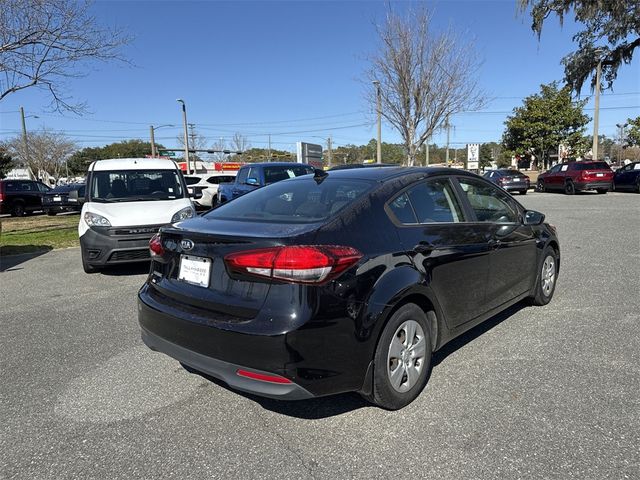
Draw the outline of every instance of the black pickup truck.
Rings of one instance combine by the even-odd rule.
[[[247,164],[241,167],[236,176],[235,182],[229,183],[220,183],[218,187],[217,199],[220,204],[238,197],[266,185],[290,178],[314,173],[314,168],[307,164],[288,162],[266,162],[262,163]]]

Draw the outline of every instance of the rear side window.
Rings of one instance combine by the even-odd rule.
[[[311,178],[290,181],[278,182],[237,198],[230,202],[223,204],[205,215],[207,218],[243,221],[259,221],[271,223],[313,223],[320,222],[338,213],[363,195],[372,188],[375,183],[361,180],[334,179],[328,178],[318,184]]]
[[[608,170],[611,168],[605,162],[583,163],[579,163],[577,162],[573,164],[572,170],[599,170],[603,169]]]
[[[188,186],[194,185],[200,182],[202,180],[198,177],[190,176],[184,176],[185,182]]]
[[[303,165],[294,165],[290,166],[282,166],[264,167],[265,184],[273,183],[295,177],[313,173],[313,171],[310,167]]]
[[[391,202],[389,207],[400,223],[443,223],[460,222],[462,218],[461,209],[453,193],[451,185],[447,179],[437,179],[420,183],[412,187]],[[412,214],[408,213],[412,210]]]

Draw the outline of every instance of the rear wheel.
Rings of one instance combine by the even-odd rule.
[[[46,212],[48,216],[55,216],[56,214],[56,212],[52,210],[47,210]]]
[[[522,190],[518,192],[522,195],[526,195],[527,194],[527,190]]]
[[[557,255],[554,249],[548,246],[543,253],[543,260],[539,272],[537,283],[535,289],[534,294],[531,298],[531,302],[535,305],[541,306],[549,303],[553,296],[555,289],[557,277]]]
[[[368,399],[379,406],[389,410],[397,410],[411,403],[421,392],[426,384],[431,366],[431,338],[426,314],[421,308],[414,304],[410,303],[399,308],[392,316],[384,328],[375,351],[374,360],[374,369],[372,394]]]
[[[545,186],[543,180],[538,180],[537,183],[537,190],[540,192],[546,192]]]
[[[596,190],[598,194],[606,194],[608,190],[606,189],[598,189]]]
[[[575,194],[575,187],[572,181],[567,181],[565,184],[564,193],[567,195],[571,195]]]
[[[13,204],[12,208],[11,215],[17,217],[23,217],[25,214],[25,210],[24,205],[20,202],[18,202]]]

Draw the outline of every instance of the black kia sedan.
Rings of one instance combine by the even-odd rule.
[[[388,409],[400,409],[418,396],[428,380],[432,353],[460,334],[519,301],[528,300],[535,305],[546,305],[553,296],[560,265],[559,243],[554,228],[544,222],[544,214],[525,209],[507,193],[476,174],[451,169],[386,167],[342,170],[298,177],[259,189],[195,218],[162,228],[150,243],[152,262],[149,278],[139,292],[138,311],[143,340],[149,347],[177,359],[188,368],[221,379],[233,388],[276,399],[302,399],[356,390],[373,403]]]

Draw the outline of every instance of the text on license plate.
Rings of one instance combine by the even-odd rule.
[[[181,255],[178,279],[192,284],[207,288],[209,286],[211,266],[211,259],[203,257]]]

